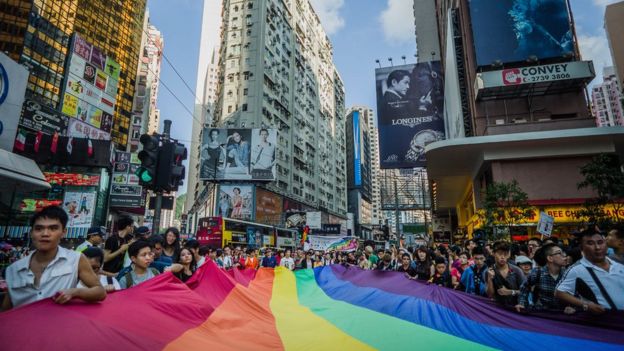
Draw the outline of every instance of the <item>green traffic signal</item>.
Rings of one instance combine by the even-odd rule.
[[[145,183],[150,183],[152,182],[154,178],[147,169],[143,168],[139,168],[137,172],[137,176],[139,176],[140,180]]]

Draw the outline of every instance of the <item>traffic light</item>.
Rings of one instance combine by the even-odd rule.
[[[158,174],[156,187],[166,192],[177,191],[179,186],[182,185],[185,173],[185,167],[181,164],[187,157],[187,150],[184,145],[176,142],[167,142],[162,145],[159,155],[158,164]]]
[[[144,148],[139,152],[138,157],[141,161],[141,165],[135,174],[139,177],[139,184],[150,190],[155,190],[157,174],[157,170],[159,154],[159,137],[156,133],[155,135],[143,134],[139,139]]]

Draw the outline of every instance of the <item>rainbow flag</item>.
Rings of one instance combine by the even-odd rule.
[[[456,291],[405,279],[401,273],[370,271],[334,266],[292,272],[282,268],[253,271],[222,271],[209,261],[185,285],[168,272],[133,288],[110,294],[103,303],[90,305],[76,300],[65,306],[56,305],[49,299],[0,314],[0,349],[5,350],[103,350],[158,350],[177,351],[206,350],[452,350],[528,350],[546,348],[553,350],[624,350],[624,336],[622,323],[605,322],[608,316],[588,317],[596,325],[590,326],[573,323],[563,317],[559,320],[521,315],[501,309],[486,299],[471,296]]]

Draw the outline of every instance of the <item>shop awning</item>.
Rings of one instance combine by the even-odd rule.
[[[30,191],[50,189],[51,187],[45,178],[43,174],[35,162],[28,158],[0,149],[0,191],[7,191],[15,189],[22,191]]]

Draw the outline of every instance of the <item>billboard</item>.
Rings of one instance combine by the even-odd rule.
[[[134,153],[115,151],[115,160],[113,170],[112,182],[110,196],[110,207],[116,207],[134,209],[139,209],[145,207],[145,198],[143,188],[139,184],[139,179],[135,172],[140,165],[140,162]]]
[[[572,29],[566,0],[469,0],[470,13],[477,66],[489,66],[498,60],[501,64],[527,61],[530,56],[534,56],[539,60],[549,59],[566,56],[574,52],[574,45]]]
[[[256,198],[255,221],[259,223],[276,225],[281,223],[281,215],[283,211],[283,205],[282,196],[260,188],[256,188]]]
[[[243,185],[237,184],[235,185],[220,185],[219,187],[217,212],[219,216],[236,219],[245,220],[253,220],[254,208],[254,185]]]
[[[563,80],[576,79],[592,79],[595,75],[592,61],[578,61],[574,62],[569,62],[546,65],[531,66],[492,71],[477,73],[477,77],[475,87],[477,90],[482,89],[495,88],[507,86],[513,86],[543,82],[545,83]]]
[[[204,128],[203,132],[200,159],[200,180],[241,180],[264,181],[274,181],[276,164],[275,152],[277,137],[277,131],[273,129],[230,129]]]
[[[361,156],[361,139],[359,115],[359,111],[353,111],[353,122],[354,158],[354,186],[362,186]]]
[[[29,73],[27,69],[23,66],[14,61],[4,53],[0,52],[0,148],[8,151],[12,151],[17,133],[17,128],[20,117],[20,112],[25,94],[27,81]]]
[[[102,133],[89,133],[88,136],[97,134],[99,139],[110,139],[117,92],[120,66],[113,60],[105,55],[103,51],[87,42],[77,34],[74,34],[67,65],[67,71],[61,95],[62,99],[60,106],[62,113],[72,118],[99,129]],[[71,127],[68,136],[83,137],[87,134]],[[72,123],[74,127],[80,125],[80,129],[85,129],[83,125]]]
[[[20,125],[35,131],[40,131],[46,134],[52,135],[55,133],[64,134],[68,126],[67,118],[61,113],[49,107],[32,100],[26,99],[22,107]]]
[[[92,219],[94,214],[96,194],[95,192],[66,192],[63,202],[63,207],[67,213],[69,218],[67,225],[67,227],[91,227]]]
[[[425,145],[445,138],[445,132],[443,115],[444,105],[444,84],[441,71],[441,65],[439,61],[375,69],[376,81],[380,157],[380,168],[407,168],[424,167],[426,163],[424,152]]]

